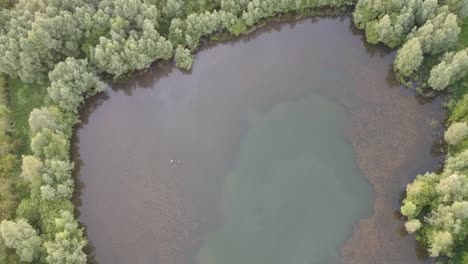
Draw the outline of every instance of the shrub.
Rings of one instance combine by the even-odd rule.
[[[17,255],[19,256],[21,261],[27,262],[31,262],[39,257],[40,252],[42,243],[40,238],[36,230],[27,223],[27,220],[21,219],[17,222],[7,221],[3,221],[0,225],[0,232],[5,244],[9,248],[17,249],[16,250]]]
[[[462,141],[466,136],[468,133],[468,125],[464,122],[458,122],[450,125],[450,126],[445,133],[444,137],[445,141],[451,145],[455,145]]]
[[[190,51],[191,50],[186,49],[179,45],[176,50],[175,56],[175,60],[177,67],[178,67],[185,70],[190,70],[192,66],[193,62],[193,57]]]
[[[408,232],[409,233],[413,233],[418,230],[421,226],[421,222],[418,220],[416,218],[405,223],[405,227]]]

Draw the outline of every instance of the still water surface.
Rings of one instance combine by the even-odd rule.
[[[78,179],[81,183],[79,198],[80,219],[86,228],[93,247],[93,259],[100,264],[156,263],[161,264],[310,264],[337,263],[351,253],[351,258],[361,263],[371,263],[346,243],[353,237],[359,246],[359,218],[373,218],[378,211],[375,200],[382,196],[395,228],[382,232],[398,237],[409,251],[400,250],[400,263],[414,263],[415,250],[410,238],[401,238],[397,229],[401,222],[391,217],[404,186],[419,169],[435,162],[428,152],[433,138],[426,122],[436,107],[420,104],[410,91],[404,91],[393,79],[390,65],[394,55],[387,50],[366,48],[361,36],[352,29],[350,18],[342,17],[303,21],[296,23],[271,26],[241,39],[207,48],[198,53],[193,72],[186,74],[170,66],[155,67],[127,82],[117,84],[92,100],[83,112],[83,123],[77,131],[75,147]],[[378,187],[382,180],[372,181],[380,174],[366,168],[366,163],[373,164],[373,156],[361,154],[371,151],[378,157],[389,143],[369,140],[384,135],[405,146],[392,151],[392,155],[421,155],[425,159],[405,170],[405,163],[386,169],[387,175],[392,170],[399,170],[397,184],[388,191],[396,195],[388,197]],[[386,116],[382,113],[390,113],[390,127],[377,120]],[[417,139],[397,136],[406,133],[421,134]],[[406,109],[401,117],[395,107]],[[409,147],[418,143],[417,149]]]

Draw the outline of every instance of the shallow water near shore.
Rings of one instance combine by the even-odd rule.
[[[394,216],[406,184],[418,173],[434,169],[440,157],[432,156],[430,150],[437,135],[430,125],[442,119],[439,100],[421,103],[412,91],[401,87],[394,78],[391,66],[394,56],[390,50],[366,45],[348,17],[310,19],[292,23],[273,24],[239,39],[210,46],[198,52],[192,73],[183,73],[171,65],[156,66],[126,82],[115,84],[105,92],[91,99],[82,112],[82,122],[75,135],[74,153],[79,184],[77,204],[92,247],[92,261],[102,264],[138,263],[183,264],[386,263],[419,263],[414,239],[401,235],[402,222]]]

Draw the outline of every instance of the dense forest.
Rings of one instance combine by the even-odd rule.
[[[275,19],[284,15],[305,16],[316,14],[332,14],[354,9],[353,15],[356,26],[365,31],[367,41],[374,44],[382,43],[392,48],[398,48],[394,69],[402,82],[429,96],[448,89],[453,97],[447,106],[451,113],[445,138],[449,152],[443,172],[420,175],[408,187],[401,211],[408,220],[405,225],[409,233],[416,232],[417,238],[433,257],[458,263],[468,263],[468,125],[468,81],[465,77],[468,72],[468,26],[463,21],[468,12],[468,0],[213,0],[23,0],[1,0],[0,25],[0,160],[0,263],[36,263],[73,264],[86,263],[87,257],[83,250],[87,243],[82,230],[74,216],[74,206],[71,200],[74,189],[73,172],[74,164],[70,159],[70,142],[74,126],[79,122],[78,110],[87,98],[106,88],[102,78],[124,78],[133,72],[147,68],[155,61],[173,59],[179,68],[190,71],[197,48],[205,42],[220,36],[236,36],[247,33],[271,19]]]

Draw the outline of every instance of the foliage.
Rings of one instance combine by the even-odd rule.
[[[468,127],[467,123],[463,122],[459,122],[457,123],[452,123],[445,133],[444,136],[445,140],[451,145],[455,145],[462,141],[467,135],[468,133]]]
[[[35,134],[46,128],[52,131],[63,131],[67,125],[67,123],[62,113],[57,107],[52,106],[46,107],[36,108],[31,111],[29,118],[29,127],[32,134]]]
[[[445,167],[447,171],[452,172],[458,171],[463,173],[467,172],[466,170],[468,167],[468,149],[460,153],[458,153],[454,155],[452,155],[447,158]]]
[[[457,15],[462,18],[466,17],[468,14],[468,1],[466,0],[445,0],[444,3],[445,4],[449,6],[449,10]]]
[[[76,221],[74,218],[73,214],[68,211],[62,211],[60,217],[55,219],[55,224],[58,230],[53,241],[46,242],[44,245],[47,252],[46,262],[50,264],[84,264],[88,262],[86,256],[83,252],[83,248],[86,244],[86,242],[83,238],[83,234]]]
[[[22,81],[29,82],[39,82],[44,83],[47,79],[47,74],[57,62],[62,60],[67,57],[80,55],[79,45],[83,40],[85,36],[85,24],[86,14],[93,13],[93,8],[82,1],[70,1],[20,0],[18,4],[13,8],[9,10],[9,19],[3,27],[4,34],[0,34],[0,70],[5,73],[11,76],[18,76]]]
[[[434,17],[437,11],[438,5],[436,0],[414,0],[410,1],[394,0],[390,1],[370,0],[360,0],[357,4],[353,15],[356,26],[361,29],[365,29],[368,42],[375,44],[381,42],[393,48],[401,46],[405,41],[408,35],[415,26],[417,27],[421,26]]]
[[[28,224],[26,220],[21,219],[16,222],[8,221],[5,220],[1,222],[0,227],[0,233],[5,243],[6,247],[15,249],[17,254],[20,258],[21,261],[27,262],[31,262],[39,257],[40,252],[42,243],[40,238],[38,235],[36,230]]]
[[[405,227],[406,229],[409,233],[413,233],[417,231],[421,226],[421,222],[417,219],[413,219],[405,223]]]
[[[468,31],[467,20],[463,22],[463,33],[460,28],[458,17],[466,17],[468,8],[468,1],[462,0],[429,1],[415,0],[406,1],[400,0],[385,1],[375,0],[359,0],[353,13],[354,21],[357,27],[365,30],[368,42],[373,43],[381,42],[393,48],[402,45],[397,54],[394,66],[395,72],[405,78],[417,78],[419,82],[426,83],[435,90],[443,90],[465,78],[468,72],[468,60],[467,51],[463,49],[456,51],[460,33],[462,32],[461,44],[467,46],[466,36]],[[468,156],[467,151],[455,152],[457,145],[468,147],[462,142],[468,132],[468,127],[465,122],[451,124],[445,135],[445,139],[451,146],[452,154],[448,157],[444,171],[438,174],[432,172],[417,176],[416,180],[407,186],[406,197],[401,208],[402,214],[408,218],[405,226],[409,233],[417,232],[417,237],[427,248],[430,256],[461,256],[468,234],[468,183],[466,173]],[[466,121],[468,114],[468,89],[464,89],[457,100],[449,104],[452,111],[450,121]],[[440,59],[439,63],[425,62],[424,57],[430,56],[432,61]],[[434,65],[427,75],[422,71],[430,64]],[[468,87],[465,81],[460,86]]]
[[[435,90],[443,90],[449,85],[454,83],[465,77],[468,73],[468,56],[467,49],[466,49],[455,52],[450,52],[445,54],[440,63],[431,70],[430,76],[428,80],[428,84]]]
[[[46,87],[27,84],[22,82],[18,79],[12,79],[10,78],[8,82],[10,118],[13,123],[14,130],[13,131],[13,137],[18,139],[18,152],[21,154],[27,154],[30,150],[29,146],[30,144],[30,139],[29,116],[31,112],[34,108],[43,106],[45,103],[45,99],[47,95],[47,91]]]
[[[61,108],[67,111],[76,112],[79,106],[83,103],[85,96],[89,96],[103,90],[105,86],[97,77],[97,76],[90,71],[87,60],[83,59],[79,60],[69,57],[63,62],[58,63],[53,70],[49,73],[49,77],[51,84],[48,88],[48,94]]]
[[[420,67],[423,60],[423,55],[420,43],[417,38],[413,38],[405,43],[402,48],[398,50],[394,65],[395,71],[399,73],[404,76],[409,77],[413,73]]]
[[[68,151],[69,145],[68,141],[65,136],[61,133],[55,133],[48,129],[43,129],[32,138],[31,144],[31,148],[36,157],[47,159],[59,159],[64,160],[68,158]]]
[[[459,35],[461,31],[460,27],[458,26],[457,17],[455,14],[449,12],[446,6],[438,8],[438,13],[435,17],[428,20],[422,26],[412,33],[410,37],[415,37],[420,40],[422,48],[424,54],[437,54],[445,52],[454,47],[457,43]]]
[[[441,174],[427,174],[423,176],[418,176],[416,180],[407,186],[407,195],[404,201],[401,209],[402,213],[409,219],[405,226],[407,231],[411,233],[417,231],[421,234],[420,238],[428,245],[428,250],[431,256],[436,257],[442,255],[449,256],[453,255],[454,248],[462,244],[468,234],[468,226],[466,223],[468,219],[468,177],[455,171],[447,170]],[[426,215],[420,223],[421,215]]]
[[[175,60],[177,67],[178,67],[185,70],[190,70],[192,66],[193,62],[193,57],[188,49],[186,49],[179,45],[176,50],[175,56]]]
[[[117,78],[130,71],[146,68],[154,61],[160,59],[168,60],[172,55],[172,44],[157,32],[149,20],[145,20],[141,33],[134,33],[127,38],[112,31],[110,38],[101,37],[98,44],[93,51],[92,55],[93,61],[97,66],[100,71],[109,73]]]

